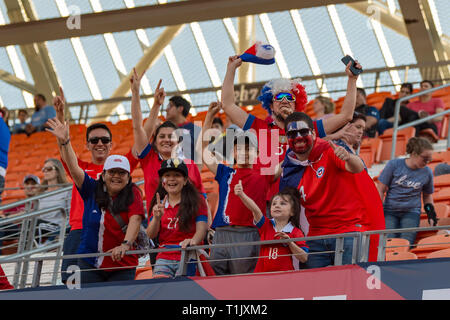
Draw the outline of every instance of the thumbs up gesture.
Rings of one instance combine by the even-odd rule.
[[[239,180],[239,183],[236,184],[234,190],[235,195],[240,197],[241,196],[244,194],[243,189],[242,182],[243,181]]]
[[[350,153],[344,148],[340,146],[335,145],[334,143],[330,141],[329,143],[335,154],[338,158],[344,161],[348,161],[350,158]]]
[[[159,219],[163,216],[165,207],[165,204],[168,199],[167,198],[168,196],[166,195],[162,203],[161,202],[159,193],[156,193],[156,203],[153,208],[152,212],[154,217],[158,219]]]

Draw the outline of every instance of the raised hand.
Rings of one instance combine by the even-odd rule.
[[[242,60],[239,56],[235,55],[237,56],[233,56],[229,57],[228,62],[228,63],[227,67],[229,68],[236,69],[241,66],[242,62]]]
[[[243,181],[239,180],[239,183],[236,184],[234,190],[235,195],[240,197],[241,196],[244,194],[243,189],[242,182]]]
[[[330,141],[329,143],[333,150],[336,156],[340,159],[344,161],[348,161],[350,158],[350,153],[344,148],[340,146],[335,145],[334,143]]]
[[[350,79],[357,79],[359,75],[355,75],[351,72],[350,68],[352,64],[351,60],[347,65],[345,71],[347,75]],[[355,67],[359,69],[363,68],[362,67],[359,63],[358,60],[355,60]]]
[[[50,132],[58,139],[63,143],[67,141],[68,140],[70,136],[69,131],[69,127],[67,122],[61,122],[56,118],[52,118],[54,119],[49,119],[46,124],[50,129],[46,128],[44,129],[49,132]]]
[[[208,109],[207,113],[211,115],[212,116],[216,115],[222,108],[222,103],[220,102],[211,102]]]
[[[60,93],[60,95],[55,97],[54,96],[53,103],[56,113],[56,117],[62,124],[65,120],[65,114],[64,116],[65,108],[65,98],[63,90],[61,86],[59,87]]]
[[[159,219],[163,216],[165,207],[165,204],[168,199],[168,196],[166,195],[162,203],[161,202],[159,193],[156,193],[156,203],[153,208],[152,212],[154,217]]]
[[[135,68],[133,68],[133,73],[131,76],[130,81],[131,87],[131,91],[135,93],[139,93],[140,87],[140,83],[142,78],[146,71],[146,70],[140,75],[139,76]]]
[[[159,106],[163,105],[166,94],[163,87],[162,89],[160,86],[161,86],[162,79],[160,79],[157,86],[155,90],[154,97],[154,104],[158,104]]]

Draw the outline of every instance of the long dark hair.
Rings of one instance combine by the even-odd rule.
[[[128,210],[129,206],[133,203],[135,199],[133,189],[135,188],[141,192],[139,188],[133,183],[131,177],[126,185],[113,200],[107,191],[105,183],[101,174],[95,191],[95,196],[96,202],[100,209],[108,210],[110,209],[111,214],[115,215]]]
[[[272,203],[275,197],[279,196],[286,200],[287,198],[290,203],[291,203],[291,207],[293,214],[294,215],[289,218],[289,222],[290,222],[296,227],[300,229],[300,212],[301,210],[300,195],[299,191],[295,188],[291,187],[285,187],[283,190],[274,195],[271,199],[269,204],[269,208],[271,208]]]
[[[179,219],[179,230],[183,232],[188,232],[192,231],[194,223],[192,223],[200,207],[201,196],[197,189],[191,182],[188,177],[186,185],[184,185],[181,191],[181,200],[177,216]],[[159,183],[155,193],[148,208],[150,217],[153,208],[156,203],[156,193],[159,193],[161,200],[168,194],[162,185],[162,181],[161,177]]]
[[[175,132],[178,128],[173,122],[169,121],[166,121],[164,122],[156,128],[151,145],[152,145],[152,149],[159,152],[157,149],[156,142],[156,140],[160,130],[163,128],[173,128]]]

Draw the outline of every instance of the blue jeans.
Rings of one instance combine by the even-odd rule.
[[[132,267],[125,269],[119,269],[116,271],[106,271],[101,269],[97,269],[82,259],[78,259],[77,264],[81,270],[81,283],[83,284],[87,283],[104,282],[121,281],[125,281],[134,280],[136,271],[136,267]],[[91,271],[83,271],[88,269]]]
[[[384,210],[385,221],[386,229],[418,228],[419,227],[420,219],[420,210],[415,210],[403,212],[404,211],[396,211]],[[416,232],[405,232],[401,233],[394,233],[386,235],[389,238],[401,238],[409,240],[410,244],[414,244],[416,237]]]
[[[379,119],[377,126],[377,129],[380,135],[382,135],[385,130],[391,128],[393,128],[393,123],[388,121],[385,119]]]
[[[1,175],[0,176],[0,204],[2,200],[1,199],[1,195],[3,192],[3,190],[5,186],[5,177]]]
[[[334,265],[334,260],[335,252],[317,254],[318,252],[331,251],[336,251],[336,239],[322,239],[320,240],[312,240],[307,242],[309,249],[308,259],[306,263],[306,268],[316,268],[325,267],[330,265]],[[342,258],[342,265],[352,264],[353,238],[349,237],[344,239],[344,250]]]
[[[77,252],[81,239],[82,230],[81,229],[77,230],[71,230],[68,235],[64,241],[63,248],[63,255],[73,255],[77,254]],[[77,265],[77,260],[79,260],[75,258],[73,259],[63,259],[61,267],[61,279],[63,283],[65,283],[69,275],[66,273],[67,269],[70,265]]]

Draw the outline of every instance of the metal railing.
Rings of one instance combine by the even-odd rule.
[[[450,108],[442,112],[419,119],[399,126],[399,122],[400,106],[401,102],[426,94],[434,92],[450,86],[450,83],[422,91],[400,98],[396,100],[394,114],[393,135],[392,140],[391,155],[391,159],[395,159],[395,154],[397,139],[398,131],[410,127],[415,126],[422,123],[426,122],[432,119],[450,114]],[[447,148],[450,148],[450,125],[448,129],[447,140]]]
[[[17,243],[1,248],[2,249],[17,247],[17,252],[1,259],[7,261],[17,259],[13,282],[14,287],[24,287],[26,280],[26,276],[29,266],[28,258],[37,253],[43,253],[56,250],[56,257],[54,269],[54,276],[51,283],[56,284],[57,278],[57,272],[62,254],[64,240],[68,223],[70,206],[64,207],[59,205],[38,210],[32,208],[37,206],[40,201],[45,201],[46,198],[57,195],[69,192],[72,187],[70,186],[28,198],[4,205],[0,206],[0,210],[5,210],[25,205],[25,212],[16,216],[2,219],[0,219],[0,231],[4,231],[8,226],[14,226],[18,232],[13,232],[12,235],[3,237],[2,240],[17,240]],[[61,212],[62,219],[58,229],[54,231],[45,230],[46,232],[42,234],[37,234],[38,229],[40,228],[36,221],[43,215],[56,211]],[[55,239],[44,244],[38,243],[37,239],[41,239],[50,236],[55,237]],[[70,204],[70,199],[65,199],[66,203]]]
[[[175,277],[187,275],[187,266],[191,263],[199,263],[188,261],[190,253],[197,250],[206,249],[223,248],[241,246],[259,246],[273,244],[282,244],[291,242],[327,239],[336,239],[336,247],[334,251],[329,251],[309,253],[308,255],[329,253],[334,254],[334,265],[338,266],[343,264],[344,242],[345,238],[353,238],[352,257],[352,263],[368,262],[370,238],[375,235],[379,235],[377,261],[385,261],[386,253],[386,248],[390,248],[386,244],[387,234],[427,231],[450,230],[450,226],[437,226],[435,227],[423,227],[399,229],[380,230],[372,231],[347,233],[334,235],[308,237],[260,241],[206,245],[201,245],[184,248],[167,248],[144,250],[131,250],[126,252],[126,254],[137,254],[167,252],[181,251],[180,265]],[[95,253],[89,254],[65,255],[61,257],[39,257],[27,258],[28,263],[35,262],[31,283],[31,287],[35,287],[40,286],[43,262],[45,261],[59,259],[72,259],[107,256],[111,256],[111,253]],[[0,258],[0,263],[19,263],[23,260],[16,258],[10,258]],[[241,259],[257,259],[261,257],[246,257]],[[418,245],[410,244],[407,249]],[[25,287],[22,282],[20,288]],[[207,260],[211,262],[220,260]],[[234,259],[222,259],[221,261]],[[90,270],[81,270],[81,272],[86,271]],[[447,245],[450,246],[450,240]]]

